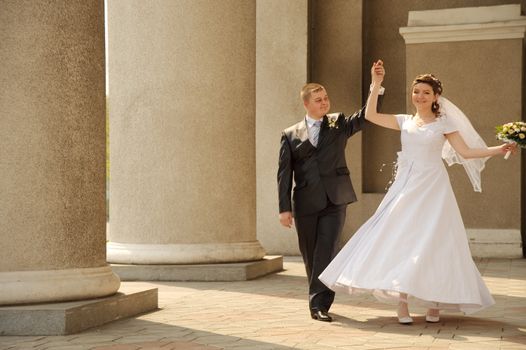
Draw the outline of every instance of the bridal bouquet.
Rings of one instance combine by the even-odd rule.
[[[526,148],[526,122],[518,121],[520,122],[512,122],[496,127],[497,134],[496,136],[499,140],[510,143],[512,142],[517,144],[521,148]],[[507,160],[511,152],[509,150],[504,157]]]

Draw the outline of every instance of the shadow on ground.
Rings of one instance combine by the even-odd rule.
[[[39,350],[126,350],[146,349],[151,350],[157,349],[162,350],[176,349],[181,350],[216,350],[221,349],[250,350],[254,349],[263,350],[289,350],[295,348],[272,343],[253,340],[231,335],[226,335],[195,329],[181,327],[153,321],[130,318],[118,321],[77,334],[65,336],[57,336],[37,337],[33,336],[19,337],[0,337],[0,349],[24,349],[35,348]]]

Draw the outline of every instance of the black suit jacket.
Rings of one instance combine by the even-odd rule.
[[[278,174],[279,208],[280,212],[292,211],[295,216],[309,215],[324,209],[328,203],[327,199],[337,205],[346,204],[356,201],[356,195],[350,177],[350,173],[346,163],[345,152],[348,138],[363,128],[365,124],[365,107],[348,118],[342,113],[335,113],[324,116],[320,131],[317,148],[313,146],[309,140],[305,118],[300,122],[282,131]],[[295,183],[291,201],[293,178]],[[336,121],[329,123],[329,118]]]

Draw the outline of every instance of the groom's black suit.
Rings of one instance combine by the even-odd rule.
[[[282,132],[278,174],[279,208],[280,212],[293,211],[298,236],[299,246],[306,268],[309,285],[309,306],[312,313],[318,310],[328,311],[334,299],[334,293],[319,281],[318,277],[334,257],[336,245],[344,224],[347,204],[357,200],[351,181],[345,157],[345,150],[348,138],[362,129],[365,123],[365,107],[348,118],[342,113],[329,114],[323,117],[317,147],[310,142],[305,118],[300,122],[286,129]],[[295,185],[291,201],[293,178]]]

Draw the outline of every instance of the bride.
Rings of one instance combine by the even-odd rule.
[[[395,180],[373,216],[358,230],[318,278],[332,290],[352,293],[368,291],[381,301],[390,302],[398,305],[397,315],[400,323],[409,324],[413,322],[409,313],[408,304],[414,303],[428,308],[426,322],[439,322],[439,310],[452,310],[473,313],[495,303],[472,259],[463,222],[442,158],[449,163],[461,163],[465,168],[476,191],[480,191],[480,172],[489,157],[516,150],[515,146],[506,144],[488,148],[460,110],[448,100],[442,97],[442,83],[430,73],[417,76],[412,85],[411,100],[416,109],[416,115],[398,115],[380,114],[376,112],[377,96],[385,73],[382,61],[378,61],[371,67],[372,89],[366,107],[366,119],[380,126],[401,131],[402,151],[398,153],[397,170]]]

